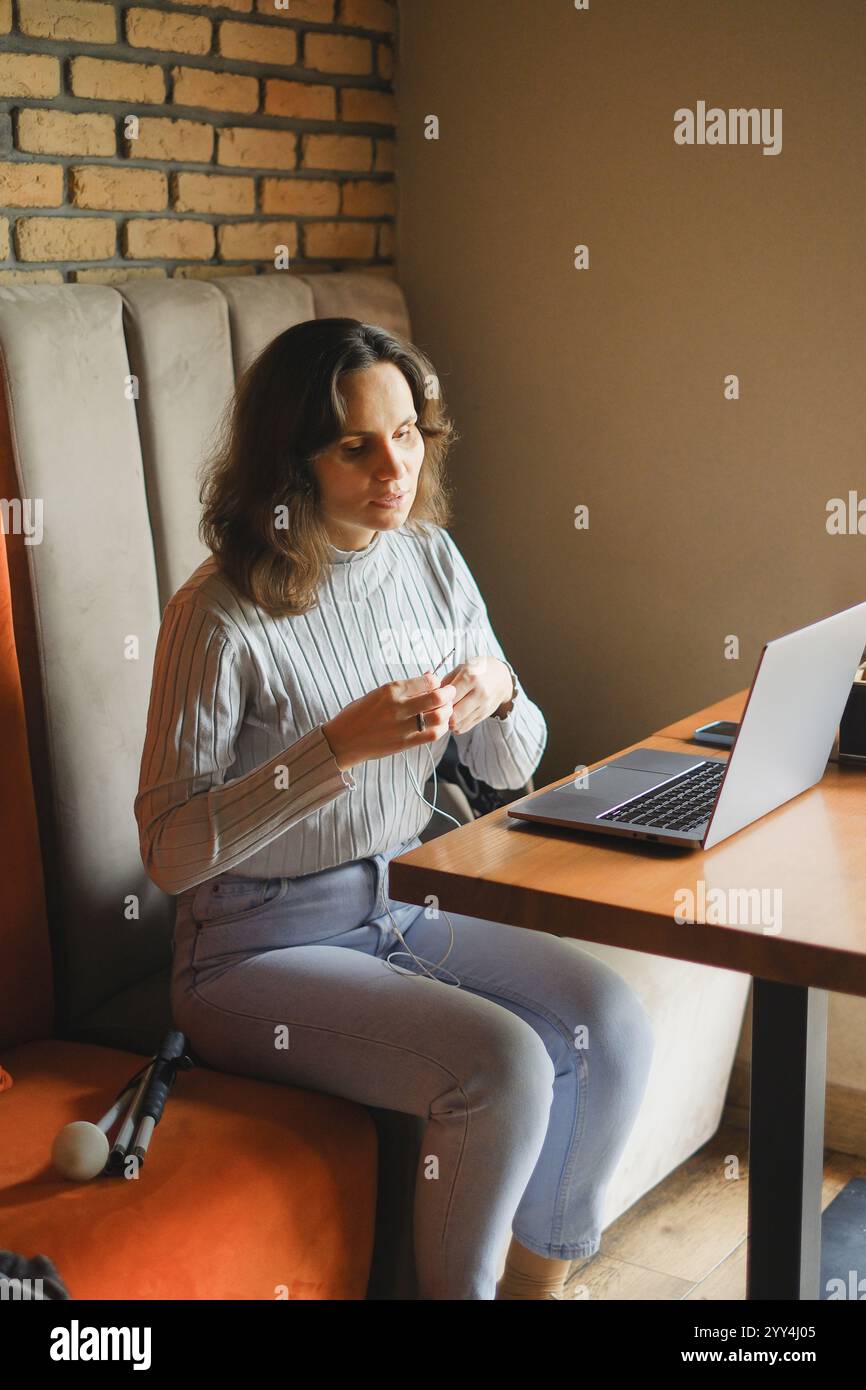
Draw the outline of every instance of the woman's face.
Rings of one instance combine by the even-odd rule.
[[[340,388],[347,402],[347,419],[342,438],[311,462],[320,488],[322,514],[330,539],[339,549],[362,549],[371,543],[377,531],[396,529],[403,524],[413,502],[425,450],[424,438],[416,426],[417,416],[408,382],[398,367],[386,361],[364,370],[350,372],[341,377]],[[402,494],[395,506],[381,506],[375,500],[390,494]]]

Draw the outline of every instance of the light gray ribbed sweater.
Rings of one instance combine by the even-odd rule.
[[[340,771],[321,727],[345,706],[386,682],[420,675],[457,647],[438,673],[439,678],[472,655],[488,654],[506,660],[471,572],[448,531],[428,523],[426,535],[402,527],[378,533],[364,551],[331,550],[333,562],[319,590],[319,603],[306,614],[275,619],[236,592],[212,556],[204,561],[166,604],[157,643],[135,813],[143,862],[151,880],[174,895],[224,871],[255,877],[297,876],[380,852],[420,833],[434,814],[415,792],[399,752]],[[491,716],[455,738],[461,760],[477,778],[496,788],[521,788],[539,764],[547,739],[546,720],[515,677],[519,693],[504,720]],[[446,738],[406,750],[410,767],[422,791],[431,771],[429,751],[437,762],[448,744]]]

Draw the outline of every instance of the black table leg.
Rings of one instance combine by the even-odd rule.
[[[752,1059],[749,1131],[747,1300],[816,1300],[820,1298],[821,1226],[828,991],[754,978],[753,983],[752,1024]]]

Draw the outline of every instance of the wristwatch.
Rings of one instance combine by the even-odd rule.
[[[505,710],[501,713],[494,711],[491,717],[495,718],[502,721],[512,712],[515,701],[518,695],[518,688],[517,679],[513,668],[507,660],[503,660],[511,675],[512,683],[512,695]]]

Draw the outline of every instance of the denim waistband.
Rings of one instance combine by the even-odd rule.
[[[392,859],[423,843],[419,835],[415,835],[396,845],[357,860],[350,860],[302,875],[289,876],[292,881],[303,882],[321,876],[338,872],[365,860],[373,866],[376,876],[376,900],[377,910],[374,915],[385,912],[384,893],[388,866]],[[260,880],[255,877],[227,872],[213,877],[234,882],[255,882]],[[281,883],[285,876],[275,876]],[[188,893],[194,893],[196,889],[189,889]]]

